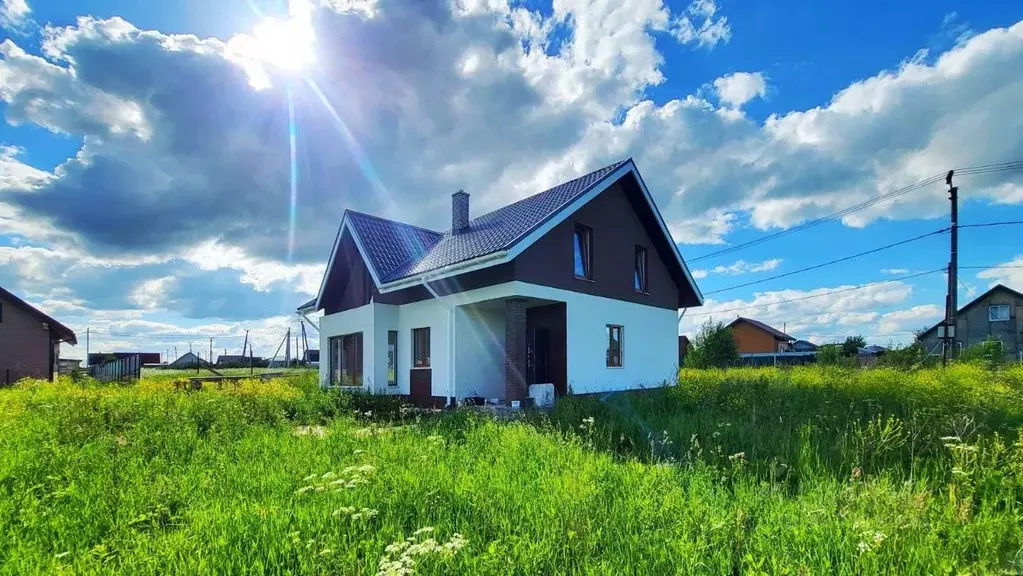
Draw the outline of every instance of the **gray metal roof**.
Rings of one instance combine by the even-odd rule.
[[[471,220],[467,230],[454,234],[450,231],[442,233],[349,210],[345,211],[357,234],[368,260],[382,283],[388,283],[508,249],[517,241],[547,221],[627,161],[620,161]]]

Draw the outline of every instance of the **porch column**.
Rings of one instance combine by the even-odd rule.
[[[526,395],[526,313],[525,299],[519,298],[506,299],[505,367],[505,396],[508,401],[524,399]]]

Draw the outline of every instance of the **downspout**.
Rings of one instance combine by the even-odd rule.
[[[429,284],[430,278],[424,276],[420,282],[425,289],[436,299],[442,303],[448,310],[447,333],[448,357],[448,399],[452,404],[456,404],[455,392],[455,307],[448,304]]]

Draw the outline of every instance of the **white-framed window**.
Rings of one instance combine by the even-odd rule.
[[[388,386],[397,386],[397,382],[396,378],[397,372],[396,366],[397,362],[397,351],[398,331],[388,331]]]
[[[430,368],[431,364],[430,351],[430,327],[416,328],[412,329],[412,355],[414,368]]]
[[[993,322],[1010,321],[1010,306],[1007,304],[998,304],[989,306],[989,321]]]
[[[358,332],[340,336],[330,337],[328,342],[330,350],[330,384],[335,386],[360,387],[363,383],[363,361],[362,357],[363,347],[362,332]]]
[[[618,325],[609,325],[606,326],[607,341],[606,362],[606,367],[623,367],[623,327]]]

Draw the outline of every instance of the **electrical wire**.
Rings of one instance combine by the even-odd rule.
[[[935,269],[917,273],[851,287],[828,291],[801,297],[734,308],[729,309],[687,314],[687,317],[705,316],[715,314],[721,314],[766,307],[787,303],[812,299],[830,295],[854,291],[870,287],[914,278],[945,271],[947,270],[943,267]]]
[[[799,232],[842,217],[885,201],[896,198],[917,190],[930,186],[943,180],[945,173],[941,173],[852,206],[831,213],[791,228],[774,233],[688,260],[689,264],[731,253],[766,242],[773,239]],[[1023,161],[1008,162],[967,167],[954,169],[954,176],[972,176],[1013,171],[1023,170]]]
[[[964,224],[958,225],[958,228],[990,227],[998,226],[1015,225],[1019,225],[1023,224],[1023,221],[1005,221],[1001,222],[980,223],[970,224]]]
[[[947,233],[951,229],[946,227],[942,229],[924,234],[915,237],[844,257],[781,274],[707,292],[703,295],[710,295],[767,282],[778,279],[818,269],[864,256],[902,245],[921,240],[936,235]]]

